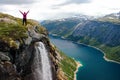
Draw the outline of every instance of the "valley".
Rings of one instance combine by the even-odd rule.
[[[111,60],[113,60],[119,62],[120,62],[120,24],[119,15],[116,14],[118,13],[114,13],[114,14],[107,15],[99,18],[91,19],[83,17],[75,17],[67,18],[60,20],[56,20],[50,21],[48,20],[41,23],[42,25],[46,27],[50,34],[54,34],[58,36],[63,37],[66,39],[79,43],[83,43],[84,44],[93,46],[100,49],[105,53],[105,57]],[[52,29],[51,27],[52,25]]]

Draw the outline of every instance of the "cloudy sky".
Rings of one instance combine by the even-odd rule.
[[[69,17],[75,15],[83,14],[93,16],[100,16],[111,13],[118,12],[120,11],[120,0],[0,0],[0,6],[1,4],[0,11],[0,12],[7,13],[13,15],[17,17],[22,17],[22,16],[19,12],[19,10],[24,11],[30,10],[30,13],[28,14],[28,18],[37,19],[35,20],[51,19],[55,19],[65,17]]]

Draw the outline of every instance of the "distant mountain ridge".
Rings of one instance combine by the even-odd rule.
[[[51,21],[47,20],[42,22],[41,24],[45,26],[48,30],[49,32],[53,34],[57,34],[61,36],[66,34],[70,32],[71,32],[75,25],[76,26],[79,22],[83,22],[86,20],[83,18],[77,18],[71,17],[73,18],[65,18],[57,20]],[[48,24],[49,24],[49,25],[48,26]]]
[[[120,12],[116,13],[112,13],[104,16],[105,17],[111,18],[120,19]]]
[[[94,46],[99,48],[105,52],[106,53],[105,56],[110,59],[113,60],[120,62],[120,21],[119,17],[120,17],[119,13],[112,13],[114,14],[110,14],[96,19],[88,19],[90,18],[86,19],[84,18],[74,17],[74,18],[71,23],[70,21],[72,20],[69,18],[63,21],[57,21],[57,19],[54,23],[54,21],[49,21],[49,23],[47,23],[41,24],[47,28],[50,34],[56,34],[58,36],[65,37],[65,38],[79,43],[83,43],[85,44]],[[70,22],[70,23],[68,23],[66,22]],[[73,24],[74,23],[76,24]]]

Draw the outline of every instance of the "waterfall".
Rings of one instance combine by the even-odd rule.
[[[38,53],[40,54],[38,55],[39,57],[36,58],[41,58],[41,65],[40,62],[38,64],[35,65],[43,68],[41,68],[41,72],[40,71],[36,71],[39,72],[40,74],[39,76],[42,75],[42,80],[52,80],[51,66],[50,65],[48,54],[47,50],[46,50],[45,45],[41,42],[38,43],[38,47],[37,48],[38,48]],[[37,80],[41,80],[41,79],[37,79]],[[40,70],[40,69],[37,69],[37,70]],[[38,74],[37,75],[38,75]],[[38,76],[37,76],[38,77]]]

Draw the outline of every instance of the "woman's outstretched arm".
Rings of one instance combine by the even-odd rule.
[[[19,10],[20,13],[23,14],[23,12]]]
[[[27,12],[28,15],[29,11],[29,9]]]

